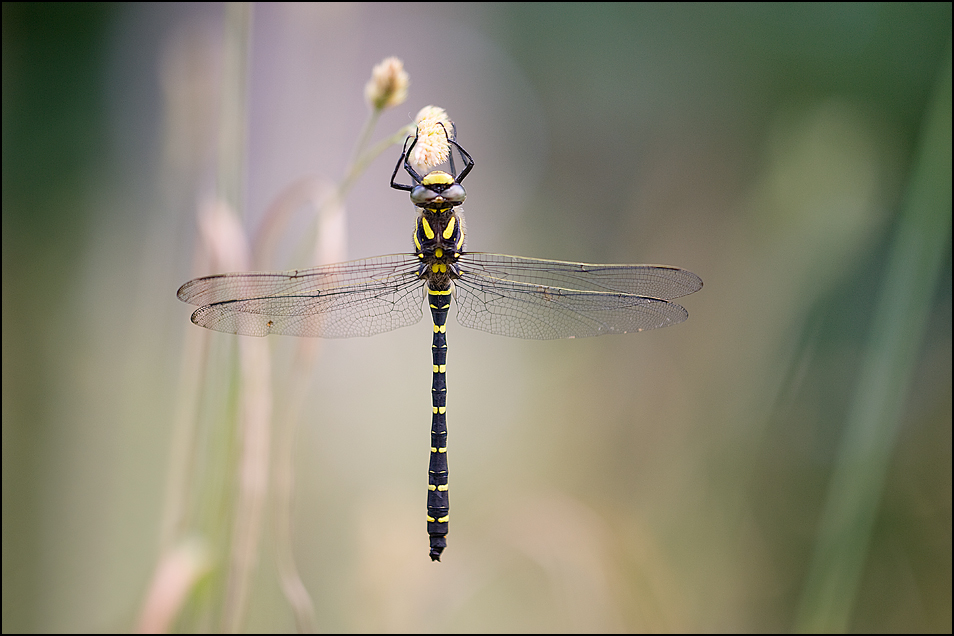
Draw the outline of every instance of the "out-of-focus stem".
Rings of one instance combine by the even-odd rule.
[[[352,186],[354,181],[363,171],[370,162],[393,145],[402,143],[408,134],[412,133],[415,125],[411,124],[402,128],[395,134],[383,140],[364,153],[359,155],[355,160],[348,171],[339,188],[340,197],[342,200]]]
[[[224,632],[239,632],[246,607],[251,576],[255,565],[268,483],[271,409],[271,385],[268,342],[243,340],[239,345],[241,387],[238,422],[239,430],[238,471],[236,502],[232,523],[229,563],[226,577],[222,624]],[[218,163],[219,167],[218,189],[222,198],[241,212],[246,154],[248,52],[251,28],[251,5],[247,3],[228,3],[226,10],[224,42],[223,81]]]
[[[819,528],[815,551],[794,628],[802,632],[842,633],[848,629],[891,456],[936,288],[951,235],[952,109],[951,50],[949,46],[934,95],[928,107],[897,232],[892,243],[886,275],[875,312],[870,339],[861,367],[861,373],[842,439]]]

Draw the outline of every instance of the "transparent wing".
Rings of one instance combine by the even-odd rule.
[[[461,277],[454,282],[458,307],[457,319],[462,325],[500,335],[528,339],[545,339],[587,337],[607,334],[636,332],[672,325],[686,320],[689,314],[683,307],[665,299],[686,295],[701,288],[701,280],[691,272],[669,267],[645,265],[595,265],[477,253],[460,257]]]
[[[418,260],[414,255],[396,254],[306,269],[276,272],[223,274],[194,279],[179,288],[178,297],[183,301],[201,307],[192,314],[192,321],[199,326],[234,334],[260,336],[272,334],[337,338],[373,335],[417,323],[422,317],[423,281],[417,276]]]
[[[669,300],[687,295],[699,290],[703,284],[701,279],[692,272],[674,267],[657,265],[607,264],[592,264],[529,258],[498,254],[482,253],[469,253],[461,256],[459,262],[462,272],[470,273],[487,278],[521,282],[537,286],[556,287],[581,291],[618,292],[665,300]]]

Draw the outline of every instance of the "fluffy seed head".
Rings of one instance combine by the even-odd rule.
[[[427,106],[420,111],[417,116],[417,134],[418,138],[409,160],[415,169],[423,172],[443,163],[448,159],[450,152],[450,145],[447,138],[454,139],[455,133],[454,125],[444,109],[434,106]]]
[[[371,78],[365,86],[365,97],[370,106],[376,110],[380,110],[394,106],[404,102],[407,98],[409,82],[409,77],[403,66],[403,62],[396,57],[389,57],[373,68]]]

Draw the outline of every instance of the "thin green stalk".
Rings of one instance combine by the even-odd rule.
[[[246,608],[251,578],[256,563],[268,482],[271,415],[271,385],[268,343],[243,341],[239,345],[239,372],[240,380],[237,463],[227,474],[236,475],[234,498],[235,505],[229,542],[229,560],[225,583],[225,594],[221,621],[223,631],[236,632],[240,630]],[[224,66],[218,164],[220,169],[218,185],[221,198],[242,216],[246,154],[248,58],[252,15],[251,3],[229,3],[226,9]]]
[[[400,129],[390,137],[386,138],[375,145],[371,149],[357,157],[349,169],[339,188],[339,196],[342,200],[349,190],[358,176],[362,173],[369,163],[382,153],[393,145],[402,143],[408,134],[412,133],[415,125],[411,124]]]
[[[794,626],[799,632],[845,632],[849,627],[884,483],[926,325],[951,234],[952,172],[951,50],[949,46],[936,89],[925,118],[919,146],[898,229],[889,253],[889,263],[874,317],[871,334],[822,515],[817,543]]]

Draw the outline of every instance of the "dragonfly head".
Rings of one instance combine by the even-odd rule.
[[[461,205],[465,199],[466,195],[464,188],[454,177],[444,171],[432,171],[423,177],[420,184],[413,187],[410,196],[414,206],[431,209],[445,209]]]

